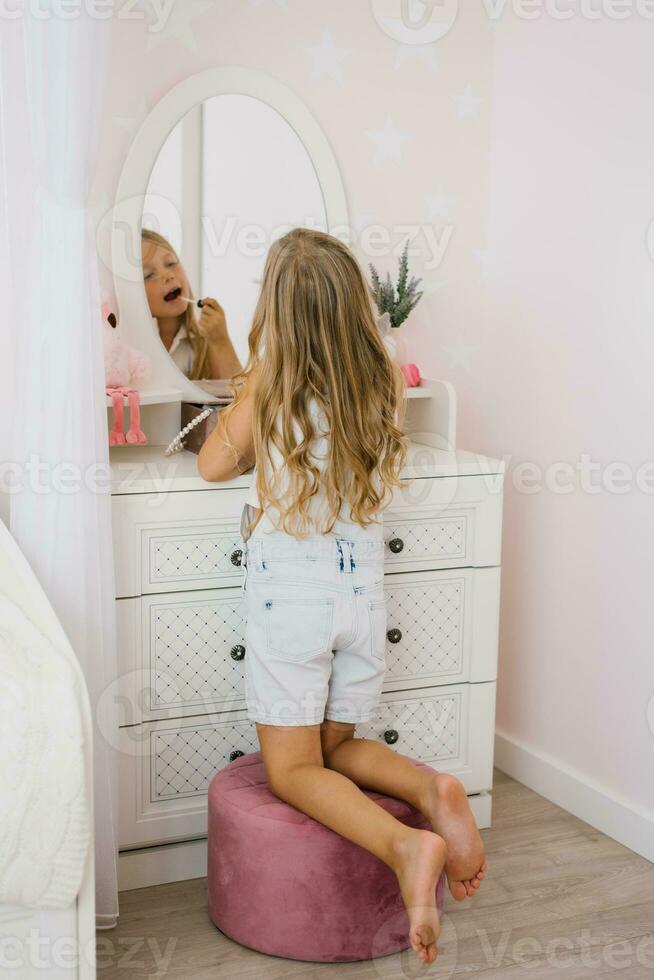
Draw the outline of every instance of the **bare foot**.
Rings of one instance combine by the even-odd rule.
[[[465,789],[460,781],[449,774],[438,773],[429,779],[423,812],[429,819],[435,832],[445,840],[447,847],[447,858],[445,869],[451,894],[455,900],[460,901],[475,894],[485,875],[487,865],[483,843],[470,807]]]
[[[423,964],[432,964],[437,956],[437,941],[440,931],[440,925],[436,900],[436,886],[447,857],[447,847],[442,837],[429,831],[412,829],[397,843],[396,858],[393,868],[397,876],[403,901],[408,915],[410,944]]]

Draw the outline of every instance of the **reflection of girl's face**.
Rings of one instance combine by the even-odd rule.
[[[180,296],[189,296],[190,288],[182,264],[174,253],[165,248],[145,240],[142,244],[142,258],[145,290],[150,310],[152,316],[158,318],[178,316],[184,313],[188,304]]]

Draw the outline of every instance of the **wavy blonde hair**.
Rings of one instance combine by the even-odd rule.
[[[209,377],[210,373],[210,367],[208,343],[200,333],[195,315],[195,304],[187,304],[186,311],[179,316],[180,326],[185,326],[194,357],[192,370],[190,376],[191,380],[196,380]],[[142,241],[167,249],[180,261],[176,251],[165,237],[156,231],[149,229],[141,229],[141,236]],[[191,300],[195,298],[189,281],[189,291]]]
[[[392,360],[382,340],[369,288],[355,256],[341,240],[316,230],[296,228],[272,243],[266,259],[261,288],[248,339],[248,358],[245,367],[229,381],[235,400],[219,414],[219,432],[236,455],[235,463],[239,468],[238,452],[227,437],[226,425],[230,414],[244,394],[244,384],[256,370],[254,402],[254,445],[257,464],[256,485],[261,507],[273,506],[281,516],[275,528],[293,534],[290,524],[293,517],[309,530],[308,501],[323,485],[329,506],[328,527],[319,533],[330,533],[345,501],[350,505],[349,519],[366,528],[391,498],[393,486],[407,486],[398,476],[406,460],[407,444],[403,431],[406,409],[405,386],[402,372]],[[314,396],[329,422],[329,454],[322,475],[311,459],[310,446],[316,434],[308,404]],[[286,507],[276,492],[278,474],[268,448],[272,441],[285,461],[291,500]],[[274,478],[270,487],[265,479],[267,463]],[[300,439],[294,434],[293,420],[300,426]]]

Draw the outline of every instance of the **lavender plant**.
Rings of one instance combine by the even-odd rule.
[[[392,284],[390,273],[387,272],[386,279],[382,281],[374,265],[370,262],[372,285],[368,284],[375,303],[381,316],[388,312],[391,327],[399,327],[408,316],[423,295],[423,291],[418,292],[417,288],[422,280],[413,276],[409,280],[408,257],[408,239],[400,259],[397,285]]]

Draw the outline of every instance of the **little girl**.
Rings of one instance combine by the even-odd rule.
[[[249,357],[245,369],[232,380],[235,397],[202,447],[197,465],[204,480],[229,480],[256,465],[242,520],[245,573],[243,588],[247,609],[246,701],[248,717],[255,721],[268,782],[275,795],[380,857],[396,874],[409,919],[411,944],[423,964],[434,962],[439,928],[434,888],[444,866],[455,900],[474,894],[486,870],[483,845],[462,784],[449,774],[426,774],[405,757],[380,742],[353,736],[356,723],[369,720],[379,700],[385,669],[386,622],[382,512],[390,500],[406,455],[404,381],[383,345],[366,282],[353,253],[335,237],[299,227],[272,243],[249,338]],[[434,831],[410,829],[360,791],[365,788],[405,799],[428,817]]]
[[[184,297],[192,299],[193,295],[183,265],[166,238],[155,231],[142,229],[141,238],[144,285],[151,315],[155,318],[161,339],[171,357],[186,376],[194,380],[229,378],[241,371],[242,367],[229,335],[224,312],[218,301],[210,297],[203,298],[199,324],[195,316],[195,303],[188,303]]]

